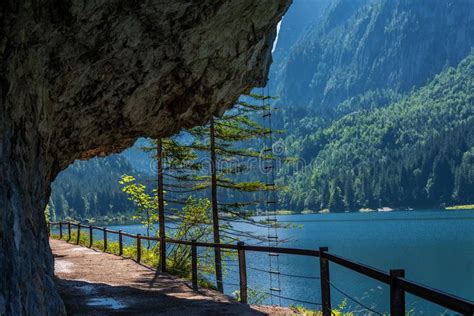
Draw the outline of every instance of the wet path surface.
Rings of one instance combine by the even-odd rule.
[[[131,315],[224,315],[284,315],[293,314],[290,309],[267,307],[254,307],[234,302],[230,298],[215,291],[202,289],[198,292],[192,291],[189,282],[167,274],[163,274],[136,263],[132,260],[80,246],[70,244],[64,241],[50,239],[50,243],[55,259],[55,274],[58,287],[70,315]]]

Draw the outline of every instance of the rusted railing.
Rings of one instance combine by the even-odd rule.
[[[198,291],[198,269],[197,265],[198,247],[208,247],[232,250],[236,250],[238,254],[240,293],[240,302],[247,304],[247,272],[245,255],[247,251],[308,256],[313,257],[319,257],[320,265],[321,301],[323,316],[331,316],[331,299],[330,284],[329,261],[390,286],[390,315],[395,316],[405,316],[405,293],[409,293],[464,315],[474,315],[474,305],[471,301],[407,280],[404,276],[404,270],[400,269],[389,270],[389,273],[363,264],[357,263],[336,255],[328,253],[328,247],[321,247],[317,250],[293,248],[273,247],[246,245],[242,242],[235,244],[220,244],[195,241],[178,240],[166,238],[149,237],[138,234],[129,234],[121,231],[111,230],[106,228],[69,222],[51,222],[48,226],[51,237],[51,226],[59,226],[59,238],[63,239],[63,224],[67,227],[68,236],[67,241],[71,241],[71,226],[76,226],[77,230],[76,244],[79,244],[81,228],[89,228],[89,247],[93,246],[93,229],[103,231],[103,249],[107,252],[107,233],[118,234],[119,255],[123,256],[123,236],[134,238],[136,242],[137,252],[136,260],[139,264],[141,260],[141,240],[157,241],[161,246],[166,243],[185,245],[191,246],[192,288]],[[166,271],[166,260],[162,257],[160,271]],[[161,254],[167,254],[163,250]]]

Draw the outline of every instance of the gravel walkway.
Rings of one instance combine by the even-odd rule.
[[[226,296],[215,291],[203,289],[198,292],[192,291],[189,282],[167,274],[162,274],[139,264],[132,260],[54,239],[50,239],[50,243],[55,259],[55,272],[57,284],[61,295],[66,305],[69,315],[206,315],[290,315],[295,313],[291,309],[263,306],[250,306],[238,303]]]

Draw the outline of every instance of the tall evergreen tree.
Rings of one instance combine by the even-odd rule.
[[[201,139],[201,144],[196,144],[193,148],[208,151],[210,157],[209,180],[204,186],[209,185],[212,209],[213,231],[213,241],[218,244],[223,240],[230,241],[237,240],[243,237],[263,239],[264,237],[233,229],[231,223],[236,220],[258,225],[264,225],[251,219],[249,209],[254,208],[263,201],[255,201],[256,193],[275,189],[258,180],[249,179],[259,171],[264,171],[259,169],[261,160],[275,159],[269,154],[260,152],[257,148],[257,139],[271,132],[256,120],[268,106],[264,105],[257,105],[246,102],[239,102],[235,107],[221,118],[212,118],[208,126],[201,127],[194,129],[194,134]],[[216,279],[219,291],[223,292],[222,271],[222,257],[220,248],[215,248],[215,263]],[[263,96],[251,95],[252,100],[261,100]],[[224,217],[219,215],[224,213]]]

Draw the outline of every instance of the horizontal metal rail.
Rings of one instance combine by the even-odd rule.
[[[378,269],[359,263],[354,262],[339,256],[330,254],[326,252],[322,255],[330,261],[344,267],[374,279],[386,284],[391,284],[392,277],[387,273]]]
[[[314,257],[319,257],[321,262],[325,268],[326,275],[321,274],[321,280],[325,285],[329,285],[329,269],[325,262],[329,261],[383,283],[389,285],[396,290],[393,303],[391,298],[391,304],[405,305],[404,291],[464,315],[474,315],[474,303],[466,299],[458,297],[406,279],[402,276],[386,272],[370,266],[352,261],[337,255],[328,253],[326,248],[320,248],[320,250],[246,245],[242,243],[236,244],[226,244],[181,240],[166,238],[162,240],[158,237],[147,236],[143,236],[139,234],[131,234],[101,227],[71,222],[50,222],[48,226],[49,230],[54,225],[60,225],[60,237],[62,237],[62,225],[67,225],[68,231],[68,242],[70,240],[71,226],[100,230],[104,232],[104,245],[107,245],[106,237],[107,233],[118,234],[119,236],[120,249],[122,249],[122,236],[134,238],[137,240],[137,261],[140,262],[141,245],[140,240],[146,240],[191,246],[192,247],[205,247],[235,250],[239,251],[240,257],[240,264],[245,264],[245,251],[263,252],[267,253],[278,254],[300,255]],[[323,298],[323,314],[329,310],[324,307],[330,307],[330,300],[329,293],[326,292],[328,301],[326,306]],[[241,270],[240,274],[244,273],[245,279],[240,281],[245,285],[241,290],[246,290],[246,272]],[[392,310],[392,314],[402,314],[398,311],[404,310],[404,305],[401,310],[397,309]],[[196,278],[197,272],[193,268],[194,287],[196,284]],[[402,270],[390,270],[392,272]],[[76,230],[80,233],[80,229]]]
[[[462,313],[466,315],[474,315],[474,309],[473,302],[470,302],[464,299],[451,294],[446,293],[442,291],[431,288],[403,278],[397,278],[397,283],[398,281],[400,287],[407,292],[436,304],[440,305],[452,310]]]

